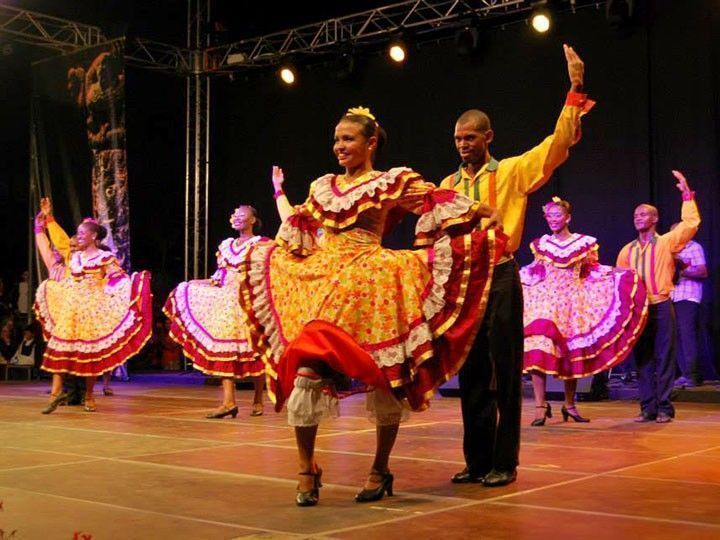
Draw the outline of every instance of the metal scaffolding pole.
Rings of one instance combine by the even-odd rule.
[[[210,79],[204,72],[204,49],[209,44],[206,30],[210,17],[210,0],[188,0],[188,8],[187,47],[190,52],[190,72],[187,77],[186,92],[186,181],[185,192],[186,196],[185,223],[185,279],[196,279],[206,277],[208,269],[207,255],[208,251],[207,229],[209,209],[208,203],[209,187]]]

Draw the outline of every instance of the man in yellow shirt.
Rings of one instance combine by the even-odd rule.
[[[659,217],[657,208],[648,204],[641,204],[634,210],[634,225],[639,237],[624,246],[618,255],[617,266],[621,268],[630,268],[636,271],[644,281],[647,291],[649,304],[647,325],[634,350],[637,363],[641,413],[635,418],[636,422],[650,422],[665,423],[670,422],[675,413],[670,397],[673,386],[675,366],[675,314],[670,294],[674,287],[675,262],[674,257],[695,235],[701,222],[694,196],[683,174],[678,171],[671,171],[678,182],[677,186],[682,195],[681,222],[667,234],[659,235],[656,230]]]
[[[571,86],[553,133],[537,146],[521,155],[496,161],[490,154],[489,146],[494,136],[488,115],[478,110],[468,110],[460,116],[455,127],[454,138],[462,163],[457,172],[443,179],[440,187],[453,189],[498,209],[502,217],[503,228],[509,239],[505,254],[495,269],[485,318],[466,362],[459,374],[459,380],[464,432],[463,446],[466,468],[452,477],[454,483],[481,483],[489,487],[505,485],[515,480],[519,449],[521,408],[521,381],[524,337],[522,288],[513,254],[520,245],[528,195],[547,182],[555,169],[567,159],[569,150],[580,138],[580,118],[594,105],[583,92],[584,64],[572,48],[564,44],[564,49]]]

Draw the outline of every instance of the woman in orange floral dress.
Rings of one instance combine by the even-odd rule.
[[[367,109],[349,109],[335,128],[333,151],[345,174],[328,174],[314,181],[304,204],[292,207],[282,191],[283,173],[278,166],[272,170],[278,209],[283,222],[274,243],[256,244],[250,250],[240,296],[251,323],[253,345],[264,355],[270,395],[279,411],[287,400],[289,424],[295,427],[300,467],[296,504],[309,507],[318,503],[321,472],[314,459],[314,446],[319,420],[337,415],[337,395],[331,379],[337,372],[362,382],[368,389],[367,410],[376,424],[377,445],[375,457],[365,487],[355,496],[358,502],[377,500],[392,493],[393,477],[387,466],[404,409],[424,410],[436,387],[454,374],[461,367],[484,314],[492,272],[505,240],[500,232],[475,230],[483,216],[489,225],[495,224],[495,211],[455,192],[436,188],[410,169],[397,167],[386,172],[373,170],[374,156],[385,140],[384,132]],[[416,230],[416,245],[426,247],[419,250],[392,250],[381,247],[381,237],[408,212],[420,215]]]
[[[263,412],[262,396],[264,383],[264,369],[263,362],[248,345],[245,318],[238,301],[240,277],[239,272],[248,249],[256,243],[267,239],[254,234],[261,224],[256,211],[252,206],[242,205],[233,212],[229,222],[238,233],[238,237],[225,239],[220,245],[217,252],[217,270],[210,280],[196,280],[180,283],[167,299],[164,310],[171,323],[169,336],[181,346],[184,353],[193,363],[194,367],[204,373],[222,378],[223,402],[219,408],[207,415],[207,418],[237,417],[238,409],[235,394],[235,379],[252,377],[255,391],[251,416],[260,416]]]
[[[646,291],[642,281],[635,272],[598,264],[598,244],[594,237],[570,232],[571,208],[569,203],[554,196],[552,201],[543,207],[544,215],[552,234],[534,240],[530,246],[535,258],[532,264],[520,270],[524,300],[524,370],[531,373],[535,397],[536,411],[532,426],[542,426],[552,414],[550,404],[545,401],[546,375],[551,374],[565,382],[565,402],[561,410],[564,420],[571,418],[576,422],[590,422],[578,413],[575,403],[575,393],[578,379],[610,368],[620,362],[628,355],[641,333],[647,317]]]
[[[96,408],[93,392],[95,378],[114,369],[139,352],[151,335],[152,321],[150,274],[144,271],[127,276],[112,253],[98,248],[108,232],[93,219],[86,219],[78,226],[76,236],[77,249],[69,259],[70,276],[59,281],[50,279],[41,283],[36,294],[35,311],[42,325],[47,344],[41,368],[53,374],[50,402],[42,412],[48,415],[68,398],[62,391],[63,376],[68,373],[84,377],[86,382],[85,411],[94,412]]]

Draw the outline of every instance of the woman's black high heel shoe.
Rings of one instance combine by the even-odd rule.
[[[300,475],[307,476],[313,476],[313,487],[308,491],[297,491],[295,500],[297,506],[304,507],[314,506],[318,504],[319,500],[319,490],[322,485],[321,481],[322,471],[319,467],[315,473],[310,471],[297,473]]]
[[[211,419],[219,419],[223,418],[227,416],[231,416],[235,419],[238,413],[238,408],[239,407],[235,406],[229,409],[221,409],[207,415],[206,418]]]
[[[531,427],[537,427],[544,426],[547,418],[552,418],[552,412],[550,404],[547,403],[543,406],[536,406],[535,409],[544,409],[544,415],[540,418],[535,418],[531,423]]]
[[[381,473],[383,472],[372,471],[371,476],[373,475],[381,477],[381,481],[378,487],[374,489],[369,489],[363,488],[360,492],[355,495],[355,501],[360,503],[365,502],[373,502],[382,499],[385,493],[389,496],[393,496],[393,486],[394,476],[389,472]]]
[[[582,423],[589,423],[590,419],[582,417],[577,411],[575,407],[568,409],[563,404],[561,411],[564,421],[567,422],[568,418],[572,418],[575,422]],[[575,413],[570,412],[571,410],[575,410]]]

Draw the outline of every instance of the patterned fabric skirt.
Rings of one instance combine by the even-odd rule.
[[[181,345],[184,353],[193,363],[194,367],[205,374],[223,377],[241,378],[260,375],[265,371],[262,360],[258,358],[249,346],[244,316],[238,300],[238,280],[229,277],[229,283],[223,286],[217,286],[208,281],[199,280],[180,283],[169,295],[163,310],[172,323],[169,334],[174,341]]]
[[[152,334],[152,298],[149,273],[143,271],[122,279],[111,287],[106,287],[103,281],[93,277],[77,280],[70,278],[61,281],[47,280],[41,283],[36,294],[35,311],[42,325],[47,344],[43,359],[42,369],[55,373],[68,373],[81,376],[98,376],[117,367],[139,352]]]
[[[647,304],[645,286],[633,271],[601,267],[582,279],[570,268],[562,269],[546,264],[546,277],[534,285],[523,285],[525,338],[524,343],[524,371],[536,370],[564,379],[580,378],[608,369],[625,359],[641,334],[647,318]]]
[[[356,227],[340,233],[326,232],[322,247],[307,257],[298,257],[273,244],[256,245],[249,253],[247,278],[241,287],[241,296],[251,323],[253,345],[264,357],[270,382],[269,393],[279,411],[291,390],[297,366],[320,360],[335,370],[372,386],[391,389],[398,399],[405,400],[414,411],[426,408],[435,388],[453,375],[460,367],[478,330],[487,301],[491,274],[504,245],[505,237],[494,232],[478,232],[454,238],[443,236],[430,248],[418,250],[392,250],[381,247],[378,235]]]

